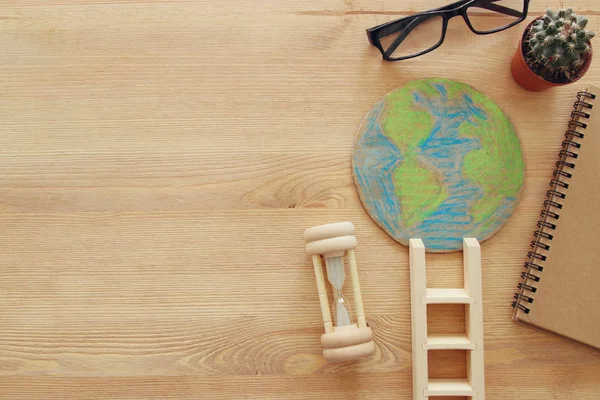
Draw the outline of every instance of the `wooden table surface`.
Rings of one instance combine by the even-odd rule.
[[[350,166],[354,137],[364,115],[382,95],[410,80],[433,76],[452,78],[472,85],[492,97],[510,116],[520,136],[527,164],[524,196],[514,216],[497,235],[482,244],[487,399],[600,399],[600,353],[513,323],[511,302],[576,93],[590,83],[600,84],[600,61],[575,85],[532,94],[515,86],[508,65],[525,24],[488,37],[473,35],[459,18],[452,20],[444,46],[425,56],[399,63],[383,62],[378,51],[367,43],[365,28],[414,12],[444,5],[442,1],[329,0],[199,1],[136,0],[4,0],[0,10],[0,399],[411,399],[411,344],[408,250],[390,239],[364,212],[354,186]],[[321,355],[322,323],[312,266],[304,250],[303,231],[309,226],[347,220],[356,223],[358,243],[357,256],[367,318],[375,333],[376,353],[363,361],[338,365],[325,363]],[[461,253],[428,256],[428,284],[437,287],[460,284]],[[432,354],[432,377],[459,377],[465,373],[464,352]],[[436,330],[458,330],[464,314],[460,308],[431,310]],[[596,0],[575,1],[575,8],[590,17],[590,26],[600,32],[600,6]],[[551,4],[532,0],[529,21]]]

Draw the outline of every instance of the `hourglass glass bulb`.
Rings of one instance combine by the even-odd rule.
[[[342,257],[332,257],[328,258],[325,258],[328,280],[333,285],[334,305],[333,304],[335,320],[337,326],[346,326],[352,324],[350,315],[342,291],[345,279],[345,271],[343,259]]]

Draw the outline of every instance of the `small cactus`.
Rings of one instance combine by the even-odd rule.
[[[590,56],[592,49],[589,41],[595,36],[595,32],[585,29],[589,19],[578,15],[570,8],[555,11],[548,9],[544,16],[535,21],[529,33],[526,43],[526,53],[533,63],[544,67],[543,75],[556,76],[556,72],[563,73],[570,80],[572,73],[576,73],[583,67],[585,60]]]

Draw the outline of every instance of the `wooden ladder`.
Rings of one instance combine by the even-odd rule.
[[[424,400],[431,396],[465,396],[477,400],[484,400],[484,364],[481,265],[481,252],[479,242],[473,238],[464,238],[463,243],[464,271],[464,288],[436,289],[426,288],[425,246],[419,238],[409,240],[410,258],[411,307],[412,330],[413,400]],[[465,304],[466,329],[464,334],[438,334],[428,335],[427,328],[427,304]],[[467,350],[467,379],[428,379],[428,350],[456,350]]]

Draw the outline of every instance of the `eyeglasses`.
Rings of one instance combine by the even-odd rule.
[[[451,18],[460,15],[473,33],[481,35],[495,33],[509,28],[523,21],[527,16],[529,0],[462,0],[437,9],[416,14],[367,29],[367,35],[370,43],[379,49],[384,59],[388,61],[395,61],[407,59],[419,56],[434,50],[443,43],[446,33],[448,22]]]

